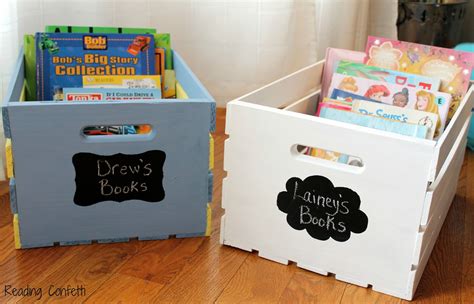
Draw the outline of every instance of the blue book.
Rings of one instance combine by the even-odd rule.
[[[404,135],[420,138],[426,138],[428,133],[428,127],[422,125],[418,125],[391,120],[369,115],[365,115],[348,111],[345,111],[327,107],[320,110],[320,117],[353,124],[357,125]]]
[[[106,88],[63,88],[63,101],[116,101],[139,100],[152,100],[161,99],[161,89],[150,89]]]
[[[358,100],[363,100],[370,101],[374,102],[379,103],[381,102],[366,97],[364,96],[345,91],[335,88],[332,92],[330,98],[332,99],[349,101]]]
[[[82,75],[96,76],[119,75],[123,76],[138,75],[151,75],[155,73],[154,37],[149,34],[100,34],[58,33],[37,33],[35,37],[36,43],[37,89],[37,99],[42,100],[62,100],[62,88],[82,87]]]

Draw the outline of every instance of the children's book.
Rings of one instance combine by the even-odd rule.
[[[320,113],[323,108],[332,108],[345,111],[352,111],[352,99],[351,101],[331,99],[326,97],[321,101],[319,102],[316,114],[316,116],[320,116]],[[345,163],[347,158],[345,155],[340,153],[317,148],[311,148],[306,154],[323,159]]]
[[[316,114],[316,116],[320,116],[320,113],[321,109],[326,107],[339,109],[342,110],[351,111],[352,109],[352,101],[349,102],[332,99],[326,97],[322,100],[324,101],[319,102]]]
[[[321,93],[321,97],[328,97],[328,93],[330,93],[328,90],[331,82],[332,74],[334,73],[338,63],[341,60],[346,60],[354,62],[363,63],[366,56],[364,52],[333,48],[327,48],[326,52],[325,63],[323,71]]]
[[[157,75],[161,75],[163,80],[162,83],[164,83],[163,76],[164,76],[165,66],[165,50],[161,48],[155,48],[155,74]]]
[[[428,112],[411,109],[402,108],[381,103],[375,103],[363,100],[354,100],[352,106],[352,111],[366,115],[370,115],[382,118],[389,119],[405,123],[410,123],[416,125],[422,125],[428,127],[427,139],[433,139],[438,119],[438,115]]]
[[[345,162],[345,158],[344,155],[338,152],[328,151],[328,150],[312,148],[309,152],[308,154],[314,157],[315,157],[331,161],[343,163]]]
[[[45,32],[50,33],[93,33],[98,34],[96,33],[105,34],[155,34],[157,29],[149,28],[138,28],[108,27],[86,26],[78,26],[56,25],[46,25],[45,28]]]
[[[165,74],[163,93],[163,97],[166,98],[175,98],[176,96],[176,80],[175,71],[173,70],[167,70],[169,69],[165,70]]]
[[[24,55],[24,65],[25,87],[25,97],[26,101],[34,101],[38,100],[36,94],[37,94],[36,83],[36,54],[35,39],[34,35],[24,35],[23,45]]]
[[[449,114],[449,119],[453,116],[460,102],[467,91],[469,83],[469,79],[474,66],[474,53],[466,52],[438,47],[400,41],[378,37],[369,36],[366,48],[366,64],[393,70],[397,70],[409,73],[432,77],[441,79],[440,91],[451,94],[452,96],[452,102]]]
[[[100,75],[120,75],[124,76],[135,75],[145,75],[154,74],[155,70],[154,59],[154,41],[152,35],[144,34],[82,34],[50,33],[36,33],[37,96],[39,100],[62,100],[62,87],[82,87],[82,76],[87,75],[95,76]]]
[[[63,88],[64,101],[115,101],[138,100],[150,100],[161,99],[161,89],[139,89],[117,88]]]
[[[331,93],[330,96],[331,99],[342,100],[344,100],[350,102],[355,99],[364,100],[380,103],[380,101],[374,100],[362,95],[355,94],[350,92],[341,90],[336,88],[334,88]]]
[[[156,29],[150,28],[107,27],[87,26],[78,26],[56,25],[46,25],[45,28],[45,32],[50,33],[68,33],[111,34],[153,34],[154,36],[155,47],[164,49],[166,54],[166,69],[172,69],[172,63],[171,38],[169,33],[156,33]]]
[[[438,91],[440,86],[440,79],[436,78],[413,74],[405,73],[400,71],[387,69],[375,66],[374,66],[342,60],[339,63],[336,69],[337,73],[364,78],[402,85],[410,87],[417,87],[421,89],[428,90]]]
[[[400,122],[388,119],[346,111],[330,108],[323,108],[320,113],[320,117],[353,124],[357,125],[404,135],[420,138],[426,138],[429,129],[426,126]]]
[[[132,75],[128,76],[84,76],[82,81],[83,87],[94,88],[131,88],[152,89],[161,88],[161,79],[159,75]]]
[[[165,50],[165,69],[173,69],[173,63],[171,45],[171,38],[169,33],[156,33],[158,34],[154,34],[155,44],[155,48],[160,48]]]
[[[387,104],[409,109],[414,109],[438,114],[439,118],[435,133],[435,137],[442,133],[446,124],[449,107],[451,103],[451,95],[443,92],[436,92],[379,81],[351,76],[335,73],[333,76],[330,89],[337,88],[345,91],[349,91]]]

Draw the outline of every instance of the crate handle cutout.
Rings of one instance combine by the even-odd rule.
[[[156,133],[154,128],[149,124],[115,124],[113,125],[100,125],[86,126],[82,128],[80,132],[82,137],[87,141],[95,142],[114,141],[144,141],[151,140],[155,137]]]
[[[345,153],[327,150],[325,149],[314,147],[299,144],[295,144],[291,146],[290,152],[297,160],[319,164],[339,169],[346,169],[354,173],[362,173],[365,168],[365,165],[363,161],[360,157],[350,155]]]

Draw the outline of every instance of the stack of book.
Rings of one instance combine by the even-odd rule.
[[[347,50],[328,48],[322,82],[321,95],[316,115],[325,118],[429,140],[439,139],[468,89],[470,76],[474,66],[474,53],[463,52],[449,49],[369,36],[365,53]],[[341,162],[347,162],[347,156],[316,149],[308,151],[311,155]]]
[[[170,35],[157,33],[155,29],[139,28],[79,27],[53,25],[45,27],[45,32],[24,36],[25,55],[26,101],[61,102],[129,101],[134,100],[156,100],[176,97],[176,80],[173,68]],[[86,128],[85,135],[93,135],[138,134],[144,129],[138,126],[97,126]]]

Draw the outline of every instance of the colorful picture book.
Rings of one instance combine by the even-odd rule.
[[[348,50],[328,48],[322,78],[321,97],[317,106],[316,115],[326,118],[425,139],[436,140],[440,137],[467,91],[470,76],[474,66],[474,53],[470,53],[377,37],[369,37],[365,53]],[[310,148],[304,153],[320,158],[356,166],[363,166],[362,161],[356,157],[322,149]]]
[[[439,122],[436,129],[435,136],[441,134],[445,126],[449,109],[451,102],[451,95],[446,93],[429,91],[416,88],[403,86],[369,79],[356,77],[335,73],[332,79],[330,90],[334,88],[352,92],[356,94],[365,96],[378,101],[403,108],[420,110],[434,113],[439,115]]]
[[[38,100],[36,96],[37,92],[36,84],[36,54],[35,37],[34,35],[26,34],[23,40],[24,62],[25,88],[26,100],[34,100],[34,101]]]
[[[44,32],[33,35],[25,35],[24,43],[25,59],[25,85],[21,96],[26,96],[26,101],[63,102],[128,101],[157,101],[163,98],[176,98],[176,75],[173,69],[173,52],[171,48],[171,37],[169,33],[156,33],[155,29],[147,28],[47,25]],[[108,135],[145,134],[151,132],[150,125],[125,125],[89,126],[83,130],[85,135]],[[181,87],[181,97],[186,95]]]
[[[328,98],[324,98],[323,101],[319,102],[316,115],[320,116],[321,109],[326,107],[333,108],[341,110],[350,111],[352,110],[352,100],[350,101],[342,101]]]
[[[176,96],[176,78],[175,71],[173,70],[167,70],[169,69],[165,70],[164,78],[163,95],[164,98],[175,98]]]
[[[356,51],[342,49],[332,48],[327,48],[323,73],[321,87],[321,96],[325,97],[328,96],[328,92],[332,77],[332,76],[336,69],[338,63],[342,60],[347,60],[353,62],[363,63],[365,59],[366,55],[365,53]]]
[[[433,139],[435,134],[435,130],[438,120],[438,115],[433,113],[398,107],[381,103],[376,103],[363,100],[354,100],[352,104],[352,111],[358,113],[366,115],[371,115],[377,117],[398,121],[402,123],[408,123],[416,125],[422,125],[428,127],[427,139]]]
[[[375,66],[374,66],[342,60],[338,64],[336,71],[337,73],[364,78],[372,79],[405,86],[418,88],[426,90],[431,90],[438,91],[440,87],[441,82],[439,78],[436,78],[413,74],[405,73],[400,71],[387,69]]]
[[[319,149],[313,148],[309,153],[311,156],[331,161],[343,163],[345,162],[345,158],[344,155],[338,152],[330,151],[322,149]]]
[[[440,91],[451,94],[452,96],[452,105],[449,114],[449,119],[453,116],[468,88],[470,76],[474,66],[474,53],[460,51],[438,47],[394,40],[385,38],[369,36],[366,48],[367,57],[365,63],[369,65],[421,75],[441,79]]]
[[[426,138],[429,129],[426,126],[407,123],[403,123],[396,121],[357,113],[330,108],[323,108],[320,113],[320,117],[338,121],[357,125],[390,132],[419,138]]]
[[[154,40],[152,35],[144,34],[92,34],[36,33],[37,96],[39,100],[62,100],[62,88],[67,87],[82,87],[82,76],[87,75],[147,75],[155,73],[154,56]]]
[[[130,75],[125,76],[84,76],[82,81],[83,87],[87,88],[131,88],[152,89],[161,88],[161,77],[158,75]]]
[[[171,45],[171,37],[169,33],[157,33],[159,34],[154,34],[155,43],[155,47],[157,48],[164,49],[165,53],[165,69],[173,69],[173,63]]]
[[[351,102],[350,101],[358,99],[361,100],[365,100],[379,103],[381,101],[374,100],[362,95],[355,94],[350,92],[341,90],[336,88],[333,88],[330,97],[331,99],[344,100]]]
[[[138,100],[153,100],[161,98],[161,89],[139,89],[117,88],[63,88],[63,100],[72,102],[79,101],[115,101]]]
[[[163,76],[164,76],[165,66],[165,50],[161,48],[155,48],[155,74],[157,75],[161,75],[162,77],[162,84],[164,83]]]

